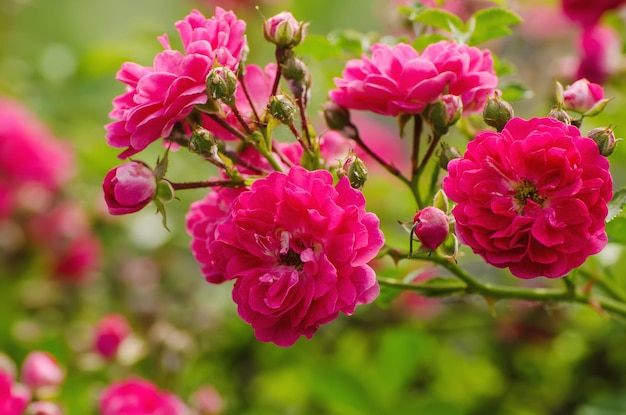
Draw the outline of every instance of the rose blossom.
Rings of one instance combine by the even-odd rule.
[[[106,359],[110,359],[116,355],[120,345],[124,339],[126,339],[131,332],[131,330],[125,317],[119,314],[109,314],[102,318],[95,327],[94,334],[94,343],[93,347],[96,352]]]
[[[441,210],[435,207],[429,206],[417,212],[413,220],[415,225],[414,230],[415,235],[424,247],[431,250],[435,250],[444,242],[448,235],[449,231],[449,222],[447,214]]]
[[[157,186],[155,173],[146,165],[140,162],[132,161],[121,165],[114,168],[107,173],[103,182],[103,188],[105,199],[110,214],[115,215],[121,215],[136,212],[140,210],[152,201],[156,194]]]
[[[303,37],[306,26],[303,22],[298,22],[292,14],[288,11],[284,11],[268,19],[264,22],[263,31],[265,39],[270,42],[282,47],[293,47],[299,44]]]
[[[256,337],[262,341],[271,341],[280,346],[290,346],[302,335],[310,338],[320,325],[335,319],[340,311],[350,316],[357,305],[372,302],[379,293],[374,271],[367,264],[378,252],[385,241],[375,214],[365,212],[365,200],[362,193],[350,187],[348,179],[344,176],[334,187],[331,174],[326,171],[309,171],[295,165],[288,173],[275,172],[253,184],[250,190],[242,193],[233,203],[231,216],[214,231],[215,238],[209,246],[215,269],[222,274],[222,280],[236,279],[233,294],[240,316],[254,328]]]
[[[588,111],[597,103],[604,98],[604,92],[602,86],[588,81],[587,79],[580,79],[568,86],[563,90],[564,108],[575,112],[584,113]]]
[[[614,28],[604,25],[596,25],[596,26],[585,28],[581,34],[578,43],[578,48],[580,55],[578,66],[576,70],[576,79],[585,78],[592,82],[603,84],[608,77],[616,73],[619,69],[622,63],[622,43],[620,35]]]
[[[15,384],[11,376],[4,371],[0,371],[0,413],[4,415],[22,415],[25,408],[30,399],[30,395],[25,387]]]
[[[110,384],[103,392],[99,401],[99,407],[100,415],[182,415],[186,412],[184,405],[179,398],[171,394],[161,391],[152,383],[142,379],[132,378]]]
[[[616,9],[626,2],[625,0],[596,0],[592,1],[586,0],[562,0],[562,7],[564,14],[572,20],[580,24],[585,27],[593,26],[599,21],[604,13],[612,9]]]
[[[177,22],[176,26],[183,44],[185,54],[171,49],[167,36],[158,38],[166,50],[157,54],[152,67],[146,67],[130,62],[124,63],[116,78],[127,85],[127,92],[114,99],[113,103],[114,107],[109,116],[117,120],[107,125],[107,143],[113,147],[127,149],[118,156],[123,159],[137,153],[159,138],[169,136],[176,123],[184,120],[191,112],[195,105],[207,103],[206,78],[214,63],[236,70],[246,43],[245,34],[245,22],[238,20],[232,12],[227,12],[217,7],[215,16],[209,19],[204,18],[201,13],[195,10],[182,21]]]
[[[436,100],[443,92],[461,96],[466,114],[481,111],[487,99],[488,95],[494,91],[498,81],[493,68],[493,61],[489,52],[447,41],[441,41],[427,47],[421,55],[409,45],[400,43],[392,47],[382,44],[373,44],[371,59],[364,55],[362,59],[348,61],[340,79],[335,77],[335,83],[338,88],[329,92],[329,98],[336,103],[350,109],[368,110],[385,115],[395,116],[401,113],[417,114],[422,112],[428,104]]]
[[[481,132],[470,142],[463,158],[453,160],[448,164],[449,174],[442,183],[447,196],[457,203],[452,212],[456,220],[456,231],[460,241],[468,245],[488,263],[497,267],[509,267],[513,275],[522,278],[545,276],[550,278],[561,277],[582,264],[588,256],[599,252],[607,242],[604,220],[608,212],[607,205],[612,196],[612,180],[608,170],[609,164],[606,158],[600,155],[597,144],[587,137],[582,137],[578,129],[550,118],[535,118],[528,121],[514,117],[501,132]]]

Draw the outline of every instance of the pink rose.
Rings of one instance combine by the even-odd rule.
[[[415,226],[414,229],[414,234],[424,247],[431,250],[435,250],[444,242],[448,235],[449,231],[449,222],[447,214],[441,210],[435,207],[427,207],[417,212],[413,220]]]
[[[30,403],[26,410],[26,415],[62,415],[61,408],[56,404],[52,402],[46,401],[38,401]]]
[[[481,111],[488,97],[496,88],[498,80],[493,67],[493,60],[489,52],[447,41],[441,41],[427,47],[421,55],[410,46],[401,43],[392,47],[382,44],[373,44],[371,60],[365,55],[359,60],[349,60],[342,74],[343,78],[335,78],[335,83],[338,88],[329,92],[330,99],[340,105],[350,109],[368,110],[385,115],[395,116],[401,113],[417,114],[422,112],[428,104],[438,99],[444,92],[461,97],[465,114]]]
[[[104,358],[109,359],[115,356],[122,341],[128,337],[131,332],[131,329],[126,319],[123,315],[115,314],[109,314],[99,321],[95,328],[94,339],[94,350]]]
[[[312,337],[320,325],[335,319],[340,311],[350,316],[357,305],[372,302],[379,293],[374,271],[366,263],[375,257],[385,241],[375,214],[365,212],[365,199],[360,192],[350,187],[348,179],[344,176],[334,187],[331,174],[326,171],[311,171],[295,166],[287,174],[276,172],[256,181],[249,190],[242,193],[233,203],[231,216],[215,230],[214,240],[208,245],[215,269],[222,274],[222,280],[236,279],[233,294],[240,316],[254,328],[256,337],[262,341],[272,342],[284,347],[292,345],[300,336]]]
[[[160,391],[153,383],[139,378],[132,378],[111,384],[105,389],[100,397],[99,404],[99,409],[100,415],[184,415],[185,411],[185,407],[178,397],[168,393]]]
[[[11,376],[5,372],[0,371],[0,413],[4,415],[22,415],[27,404],[30,400],[31,397],[27,389],[20,385],[15,384]]]
[[[602,86],[590,82],[586,79],[580,79],[568,86],[567,86],[563,92],[564,106],[565,109],[580,113],[584,113],[590,110],[597,103],[604,98],[604,94]]]
[[[237,68],[246,44],[245,32],[245,22],[238,20],[232,12],[226,12],[220,8],[216,8],[216,15],[208,20],[199,12],[195,10],[183,20],[175,24],[182,41],[185,53],[172,50],[166,35],[159,38],[165,50],[155,56],[153,67],[144,67],[130,62],[124,63],[116,78],[127,85],[127,92],[114,99],[110,117],[116,120],[106,126],[108,144],[117,148],[127,148],[118,156],[123,159],[137,153],[159,138],[167,138],[173,130],[175,124],[184,121],[196,105],[207,103],[206,78],[214,63],[233,69]]]
[[[193,405],[198,411],[200,415],[217,415],[223,413],[225,405],[224,401],[216,389],[209,385],[205,385],[198,388],[192,397]]]
[[[58,280],[74,283],[78,283],[86,281],[92,273],[98,269],[101,264],[101,253],[102,249],[99,238],[90,232],[73,238],[69,240],[59,249],[55,249],[56,253],[52,266],[54,277]]]
[[[612,75],[618,71],[621,65],[622,53],[622,43],[620,35],[612,27],[603,25],[589,27],[584,29],[580,36],[578,47],[580,55],[578,66],[576,69],[576,79],[585,78],[590,81],[602,84]]]
[[[582,136],[577,128],[550,118],[535,118],[527,121],[519,118],[512,118],[501,132],[481,132],[470,142],[463,158],[455,159],[448,164],[449,175],[443,180],[443,187],[448,197],[457,203],[452,212],[456,220],[456,231],[460,241],[468,245],[488,263],[500,268],[509,267],[512,274],[520,278],[533,278],[538,276],[561,277],[582,264],[588,256],[599,252],[607,243],[604,220],[608,212],[607,203],[612,199],[612,180],[607,159],[599,153],[597,144],[592,140]]]
[[[604,13],[612,9],[616,9],[626,2],[623,0],[596,0],[592,1],[586,0],[562,0],[562,7],[564,14],[572,20],[580,24],[585,27],[593,26],[598,22]]]
[[[22,382],[32,390],[35,391],[41,388],[55,388],[61,385],[65,378],[65,374],[54,357],[49,353],[42,351],[36,351],[29,353],[22,364],[21,373]]]
[[[156,194],[157,183],[155,174],[148,166],[140,162],[131,161],[114,168],[107,173],[103,182],[103,189],[105,198],[110,214],[115,215],[121,215],[136,212],[142,209],[153,200]]]
[[[422,58],[427,59],[433,63],[440,74],[448,74],[449,83],[447,87],[447,94],[460,96],[463,104],[463,113],[468,114],[481,112],[489,96],[495,91],[498,81],[494,68],[493,59],[489,50],[481,50],[477,48],[446,41],[440,41],[426,47],[422,54]]]

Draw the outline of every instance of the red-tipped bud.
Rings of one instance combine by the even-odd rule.
[[[131,330],[125,317],[118,314],[110,314],[100,320],[95,329],[94,344],[93,346],[95,351],[103,357],[107,359],[115,357],[118,351],[120,344],[128,337],[131,332]]]
[[[441,135],[446,134],[450,126],[454,125],[460,118],[463,107],[463,104],[460,96],[448,94],[442,96],[439,100],[429,105],[425,112],[425,118],[433,128],[437,134]]]
[[[617,144],[622,139],[616,139],[614,133],[612,129],[608,127],[599,127],[601,128],[596,128],[590,131],[587,136],[595,141],[599,148],[600,153],[604,156],[608,156],[612,154]]]
[[[105,177],[103,184],[103,189],[105,198],[109,211],[113,215],[120,215],[127,214],[139,211],[148,204],[156,195],[157,186],[156,175],[148,166],[143,163],[133,161],[121,165],[110,170]]]
[[[43,388],[48,389],[55,389],[61,385],[65,378],[65,374],[54,357],[49,353],[41,351],[33,351],[25,359],[22,365],[21,374],[21,378],[23,383],[36,393]]]
[[[604,100],[604,92],[602,86],[588,81],[589,80],[583,78],[566,87],[563,93],[563,105],[564,109],[576,112],[581,114],[592,115],[588,113],[597,105],[601,105],[601,108],[597,108],[593,116],[601,111],[609,100]]]
[[[263,27],[263,33],[266,40],[278,46],[286,48],[291,48],[297,46],[302,40],[306,33],[306,28],[307,24],[303,22],[298,22],[290,12],[284,11],[266,20]]]

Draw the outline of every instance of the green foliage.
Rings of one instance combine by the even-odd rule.
[[[468,42],[470,46],[478,45],[492,39],[511,35],[512,33],[510,26],[518,24],[522,22],[521,17],[515,13],[507,9],[501,8],[489,8],[479,10],[473,15],[468,24],[474,30],[471,30]]]
[[[615,191],[612,199],[608,205],[608,212],[606,222],[609,222],[616,218],[616,216],[620,214],[623,210],[626,205],[626,188],[622,188],[616,191]]]

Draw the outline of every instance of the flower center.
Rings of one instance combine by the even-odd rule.
[[[517,202],[518,206],[524,207],[529,199],[531,200],[540,206],[542,206],[545,199],[544,197],[541,197],[534,184],[527,179],[523,179],[522,181],[515,190],[516,192],[514,197]]]
[[[292,266],[299,270],[301,270],[304,264],[301,259],[299,254],[294,251],[289,249],[287,253],[280,255],[280,265]]]

